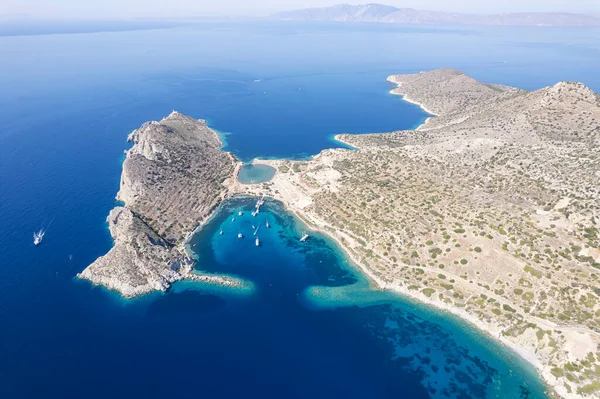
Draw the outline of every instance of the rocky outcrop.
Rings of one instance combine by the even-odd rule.
[[[219,149],[222,144],[217,134],[208,127],[205,122],[174,112],[165,119],[146,123],[130,134],[128,139],[134,143],[124,161],[120,189],[117,197],[124,205],[113,209],[107,218],[114,246],[107,254],[99,258],[77,276],[119,292],[126,297],[133,297],[157,290],[166,291],[172,283],[185,277],[190,273],[193,263],[185,253],[181,245],[189,233],[214,210],[226,194],[228,179],[233,178],[235,160],[230,154]]]
[[[183,273],[188,272],[191,266],[191,262],[186,260],[178,252],[173,249],[173,245],[169,243],[156,233],[128,208],[117,207],[110,211],[107,221],[115,245],[107,254],[99,258],[78,276],[119,292],[126,297],[132,297],[140,295],[156,290],[166,290],[172,282],[180,279]]]

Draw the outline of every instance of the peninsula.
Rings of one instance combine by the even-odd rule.
[[[192,272],[193,262],[184,250],[185,238],[199,225],[203,224],[227,193],[227,187],[233,176],[236,160],[228,153],[220,150],[222,144],[217,134],[208,127],[205,122],[174,112],[165,119],[146,123],[129,135],[128,140],[134,142],[125,159],[117,199],[125,205],[113,208],[107,219],[114,246],[106,255],[99,258],[77,276],[116,291],[129,298],[158,290],[166,291],[173,282],[186,278],[208,279]],[[219,282],[226,285],[236,284],[233,279],[222,277]]]
[[[135,142],[125,161],[119,197],[126,206],[113,209],[108,220],[116,246],[79,275],[132,297],[156,289],[165,290],[171,282],[189,276],[192,265],[182,250],[187,235],[206,219],[219,202],[228,195],[263,195],[279,200],[310,226],[331,235],[378,287],[395,291],[456,314],[515,350],[536,366],[544,379],[563,398],[599,397],[600,391],[600,110],[600,97],[581,83],[564,82],[532,92],[476,80],[456,70],[445,69],[416,74],[389,76],[393,93],[421,106],[433,116],[416,130],[362,135],[338,135],[337,139],[357,149],[326,149],[309,161],[255,160],[255,164],[271,165],[278,171],[269,183],[241,184],[235,178],[237,163],[231,155],[220,150],[219,138],[203,122],[175,113],[160,122],[147,123],[129,137]]]

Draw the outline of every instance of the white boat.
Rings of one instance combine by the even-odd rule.
[[[238,232],[238,237],[239,239],[243,238],[243,236],[241,232],[239,234]]]
[[[45,231],[42,229],[41,228],[39,232],[35,232],[33,233],[34,241],[34,245],[39,245],[42,241],[43,238],[45,234]]]
[[[241,216],[243,215],[243,212],[241,211],[239,211],[238,215]]]
[[[233,216],[231,220],[233,223],[235,220],[235,219]]]
[[[309,235],[305,233],[300,239],[301,242],[305,242],[309,237]]]
[[[260,208],[264,203],[264,194],[263,197],[258,200],[255,206],[255,211],[251,214],[254,216],[255,216],[260,213]]]
[[[220,229],[220,233],[218,234],[223,235],[224,234],[222,229],[221,231]]]
[[[266,222],[266,227],[269,228],[270,228],[270,225],[267,219]]]
[[[258,237],[256,237],[255,242],[255,244],[257,247],[260,246],[260,242]]]

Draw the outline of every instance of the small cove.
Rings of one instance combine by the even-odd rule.
[[[201,272],[235,275],[252,282],[256,290],[244,301],[234,300],[228,310],[249,321],[243,331],[256,339],[255,345],[264,353],[256,366],[288,378],[298,366],[303,369],[304,387],[294,387],[298,392],[308,396],[321,379],[332,380],[344,378],[344,390],[325,388],[326,394],[360,398],[370,391],[369,397],[392,398],[402,394],[412,398],[441,397],[502,398],[512,397],[545,398],[544,387],[530,366],[516,355],[456,318],[415,303],[390,292],[373,289],[367,280],[348,260],[334,242],[319,233],[311,232],[309,240],[300,243],[299,238],[307,228],[276,201],[267,201],[257,216],[250,215],[256,198],[235,198],[225,202],[210,223],[191,240],[190,246],[196,255]],[[281,350],[286,351],[296,365],[272,362]],[[254,349],[246,348],[247,356],[258,359]],[[255,247],[254,240],[256,228],[261,243],[260,247]],[[313,346],[309,351],[302,343],[308,339]]]

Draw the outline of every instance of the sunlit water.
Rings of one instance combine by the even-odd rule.
[[[310,231],[286,212],[280,203],[267,202],[258,215],[251,216],[256,199],[235,199],[224,204],[219,214],[190,242],[190,248],[197,253],[199,268],[206,272],[239,276],[256,284],[252,297],[231,307],[226,317],[221,318],[218,329],[224,334],[235,329],[252,338],[244,338],[242,359],[254,359],[250,364],[236,367],[260,368],[261,372],[244,381],[254,391],[262,386],[272,386],[278,395],[298,397],[310,396],[408,398],[442,397],[489,398],[543,398],[543,387],[528,365],[505,349],[456,320],[403,299],[391,293],[375,290],[344,256],[334,243],[319,234]],[[300,238],[307,230],[311,236],[307,241],[301,243]],[[222,378],[218,372],[210,380]],[[256,246],[256,236],[261,244]]]
[[[532,369],[493,342],[454,319],[389,294],[372,290],[332,243],[315,234],[304,244],[297,240],[303,228],[275,204],[269,204],[259,216],[270,218],[271,229],[259,228],[260,247],[254,246],[252,225],[257,223],[248,212],[231,225],[229,207],[247,207],[248,203],[230,204],[193,241],[201,270],[242,278],[248,284],[238,291],[196,283],[177,283],[168,294],[155,293],[130,302],[73,277],[112,246],[105,220],[118,192],[126,135],[147,120],[159,119],[175,110],[206,120],[226,138],[225,148],[246,162],[256,157],[306,157],[339,145],[330,139],[335,133],[360,133],[413,128],[427,117],[419,108],[389,94],[388,74],[444,67],[460,68],[480,79],[534,89],[563,80],[580,80],[598,91],[600,54],[594,30],[468,28],[428,29],[365,25],[264,23],[210,24],[152,31],[0,37],[0,218],[0,398],[213,397],[353,397],[368,398],[448,396],[453,397],[540,397],[542,388]],[[44,225],[50,225],[41,245],[34,247],[32,233]],[[233,234],[243,228],[244,240]]]

